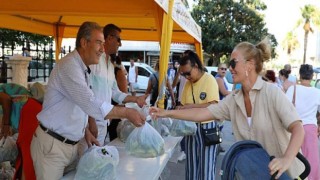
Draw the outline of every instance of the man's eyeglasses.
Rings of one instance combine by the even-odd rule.
[[[191,76],[191,73],[193,69],[193,66],[190,71],[186,72],[181,72],[180,75],[185,77],[190,76]]]
[[[121,43],[121,38],[118,36],[112,34],[109,36],[112,36],[116,38],[118,43]]]
[[[232,59],[229,63],[229,65],[233,68],[231,69],[235,69],[236,65],[238,62],[236,59]]]
[[[220,68],[218,69],[226,71],[228,69],[226,68]]]

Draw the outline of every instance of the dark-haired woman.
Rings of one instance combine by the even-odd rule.
[[[290,87],[286,93],[287,97],[291,100],[295,98],[295,103],[296,109],[302,121],[305,132],[304,140],[301,148],[302,152],[309,162],[311,166],[311,171],[308,177],[309,180],[320,180],[319,158],[318,135],[318,128],[316,115],[320,106],[320,90],[310,86],[313,75],[313,69],[312,65],[302,64],[299,71],[300,77],[300,85],[296,85],[296,88],[293,86]],[[294,97],[294,90],[295,92],[295,97]]]
[[[209,105],[207,108],[196,108],[184,110],[176,110],[166,111],[162,109],[152,108],[150,110],[151,115],[155,117],[169,117],[198,122],[203,122],[213,119],[218,120],[223,119],[227,119],[231,120],[235,138],[237,141],[246,140],[253,140],[259,142],[268,153],[277,157],[269,163],[269,167],[270,175],[278,171],[276,179],[280,177],[282,173],[286,171],[293,179],[301,174],[303,170],[302,164],[298,164],[298,160],[295,157],[300,149],[304,136],[304,130],[300,119],[293,105],[281,90],[273,85],[262,80],[260,74],[264,62],[269,60],[271,55],[271,46],[270,41],[265,40],[256,45],[246,42],[239,43],[234,49],[231,55],[230,66],[229,70],[232,74],[234,83],[241,83],[242,88],[233,92],[218,103]]]
[[[180,60],[180,67],[179,71],[181,76],[184,76],[187,80],[184,87],[181,98],[181,105],[179,109],[201,108],[209,106],[210,104],[218,101],[219,99],[218,87],[217,83],[215,79],[212,75],[205,72],[202,64],[197,54],[189,50]],[[206,146],[204,145],[202,135],[202,129],[209,129],[215,127],[215,123],[212,118],[211,121],[202,123],[197,123],[197,130],[195,135],[189,136],[185,136],[186,169],[186,180],[215,180],[215,168],[217,145]]]
[[[283,87],[276,82],[277,81],[274,70],[267,70],[262,78],[264,80],[270,83],[271,83],[277,87],[281,88]]]
[[[282,83],[282,89],[285,93],[287,91],[289,87],[295,84],[295,83],[292,82],[288,80],[288,79],[290,72],[290,71],[283,69],[282,68],[279,72],[279,78]]]

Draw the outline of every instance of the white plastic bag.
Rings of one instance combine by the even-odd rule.
[[[0,163],[0,179],[3,180],[9,180],[13,179],[15,170],[11,165],[12,164],[8,161],[7,161]]]
[[[168,137],[166,136],[170,135],[170,133],[169,129],[170,129],[172,125],[172,121],[171,118],[158,118],[158,121],[161,122],[161,136],[164,137]]]
[[[116,180],[116,169],[119,162],[119,154],[117,149],[113,146],[103,146],[105,147],[92,146],[86,151],[80,159],[75,176],[74,180],[89,180],[87,179],[94,180]]]
[[[162,136],[161,134],[161,130],[162,126],[161,122],[157,120],[151,120],[149,121],[147,120],[148,123]]]
[[[171,127],[173,122],[172,122],[171,118],[168,118],[164,117],[162,118],[158,118],[158,120],[162,121],[162,124],[169,128]]]
[[[0,163],[6,161],[15,162],[16,158],[18,154],[18,149],[16,143],[16,137],[14,136],[7,136],[6,138],[2,137],[0,145]]]
[[[164,123],[161,119],[157,119],[159,120],[154,120],[146,121],[163,137],[168,137],[166,136],[170,135],[170,133],[169,129]]]
[[[163,124],[161,126],[161,135],[162,137],[166,137],[170,135],[170,132],[168,127]]]
[[[140,112],[141,110],[141,108],[137,105],[139,104],[133,103],[127,103],[126,102],[125,107],[134,109]]]
[[[172,120],[169,118],[159,118],[155,120],[152,120],[150,115],[149,114],[146,118],[146,121],[155,129],[156,129],[159,134],[163,137],[166,137],[171,134],[170,133],[169,128],[170,128],[172,124]],[[149,109],[148,107],[148,111],[149,113]]]
[[[195,134],[197,130],[197,126],[194,122],[181,120],[175,119],[173,119],[173,121],[172,125],[169,130],[170,130],[170,134],[175,137],[184,136],[193,135]]]
[[[155,157],[163,154],[164,152],[164,141],[160,134],[148,123],[144,123],[146,124],[141,127],[138,127],[134,129],[130,135],[125,143],[125,147],[128,154],[138,157],[147,158]]]
[[[119,123],[117,127],[117,134],[119,138],[122,142],[126,142],[127,139],[130,134],[135,128],[135,127],[130,121],[126,119],[127,120],[123,120],[120,122]]]

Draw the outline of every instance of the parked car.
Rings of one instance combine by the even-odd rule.
[[[151,74],[155,72],[153,68],[147,64],[143,63],[135,63],[135,67],[136,65],[138,68],[138,81],[137,79],[138,90],[136,91],[145,92],[146,90],[148,85],[149,77]],[[122,62],[127,71],[128,72],[129,72],[130,62]]]
[[[205,66],[206,70],[207,68],[208,73],[213,75],[215,77],[217,73],[218,69],[218,67],[214,66]],[[224,79],[227,85],[229,91],[231,91],[233,87],[233,84],[232,83],[228,81],[226,77],[224,77]],[[227,73],[230,73],[229,69],[227,69]]]

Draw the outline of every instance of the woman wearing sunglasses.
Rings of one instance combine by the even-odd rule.
[[[205,72],[202,64],[197,54],[191,51],[187,51],[184,55],[179,61],[180,65],[179,69],[180,75],[185,77],[187,80],[184,86],[181,98],[181,103],[183,105],[177,108],[181,109],[198,108],[202,108],[206,107],[215,102],[219,100],[218,87],[215,79],[212,75]],[[195,135],[185,136],[184,140],[185,144],[186,164],[186,174],[185,176],[187,180],[214,180],[215,176],[215,167],[217,146],[215,145],[205,146],[201,134],[203,130],[201,129],[210,129],[215,127],[215,123],[212,118],[210,122],[202,123],[196,123],[198,127]]]
[[[222,119],[231,119],[234,135],[237,141],[244,140],[253,140],[259,142],[270,155],[277,157],[269,163],[269,170],[271,175],[278,171],[276,178],[277,179],[286,171],[292,178],[298,176],[303,170],[302,165],[299,165],[295,157],[301,147],[304,137],[304,130],[300,119],[293,105],[281,90],[273,85],[262,80],[259,74],[263,68],[263,63],[269,60],[271,55],[271,46],[269,40],[265,39],[256,45],[246,42],[239,43],[234,49],[231,55],[230,68],[233,78],[234,83],[242,83],[242,88],[233,92],[217,104],[212,104],[206,108],[196,108],[185,110],[164,111],[163,109],[151,108],[150,112],[152,116],[161,117],[170,117],[179,119],[183,119],[191,121],[201,122],[213,119],[219,120]]]

